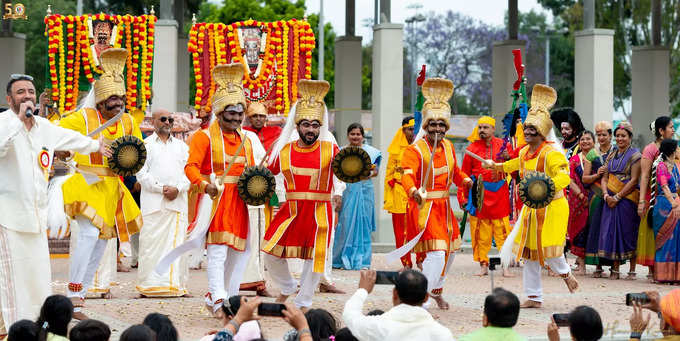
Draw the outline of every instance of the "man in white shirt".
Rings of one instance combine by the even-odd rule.
[[[6,334],[11,324],[22,319],[35,319],[45,298],[51,294],[51,271],[46,232],[48,179],[55,150],[73,150],[86,154],[99,151],[105,155],[110,155],[110,150],[106,145],[73,131],[58,127],[42,117],[27,114],[27,110],[36,114],[36,94],[32,76],[15,74],[8,82],[6,99],[10,109],[0,114],[0,316],[0,340]]]
[[[171,131],[174,121],[173,114],[161,108],[153,113],[155,132],[146,138],[147,159],[145,165],[137,174],[137,180],[142,186],[140,199],[142,216],[144,224],[139,236],[139,262],[137,290],[145,297],[164,297],[183,296],[187,294],[186,285],[188,270],[185,257],[179,257],[172,264],[169,271],[161,276],[153,271],[159,260],[171,250],[184,242],[188,223],[187,212],[188,208],[187,193],[191,184],[183,172],[189,153],[189,146],[184,142],[171,136]]]
[[[412,270],[403,271],[397,275],[393,292],[393,308],[381,315],[375,316],[367,316],[362,313],[363,304],[369,294],[373,289],[376,279],[376,272],[372,270],[361,270],[361,276],[358,289],[352,297],[346,302],[343,313],[343,321],[354,336],[360,341],[385,340],[411,340],[428,341],[453,340],[451,331],[434,320],[428,311],[421,306],[428,298],[426,277],[420,272]]]

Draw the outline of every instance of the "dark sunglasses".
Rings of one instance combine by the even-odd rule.
[[[163,123],[165,123],[167,121],[171,124],[175,123],[174,122],[174,118],[170,117],[168,117],[163,116],[159,118],[161,119],[159,120]]]
[[[34,79],[32,76],[24,74],[13,74],[10,76],[11,80],[26,80],[33,81]]]

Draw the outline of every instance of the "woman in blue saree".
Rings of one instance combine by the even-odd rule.
[[[662,162],[655,162],[656,174],[656,193],[653,209],[653,229],[655,236],[655,263],[654,280],[658,282],[671,283],[680,282],[680,199],[678,199],[678,191],[680,187],[680,172],[675,162],[678,149],[678,141],[671,139],[666,139],[661,142],[660,148]]]
[[[374,188],[371,178],[359,182],[348,184],[343,194],[343,199],[335,234],[335,243],[333,249],[333,267],[351,270],[357,270],[369,267],[371,262],[371,233],[376,230],[375,211]],[[377,170],[381,160],[381,151],[364,143],[364,130],[360,123],[352,123],[347,130],[349,146],[361,147],[368,153],[375,168],[371,172],[371,177],[377,176]]]

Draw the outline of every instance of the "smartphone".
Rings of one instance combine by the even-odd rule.
[[[563,313],[559,314],[557,313],[552,315],[552,317],[554,321],[558,327],[565,327],[569,326],[569,313]]]
[[[627,293],[626,296],[626,305],[628,306],[632,306],[634,302],[638,302],[641,304],[645,304],[650,302],[649,296],[647,294],[643,293]]]
[[[499,265],[501,264],[501,260],[499,256],[492,256],[490,257],[489,258],[489,264],[488,266],[490,270],[495,270],[497,265]]]
[[[376,271],[376,279],[375,284],[384,285],[392,285],[396,284],[399,273],[396,271]]]
[[[275,303],[261,303],[258,307],[258,315],[263,316],[268,316],[281,317],[283,316],[282,312],[285,308],[285,304]]]

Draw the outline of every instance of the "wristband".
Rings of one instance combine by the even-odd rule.
[[[630,338],[633,339],[641,339],[642,335],[642,333],[633,331],[632,333],[631,331]]]
[[[234,334],[236,334],[236,331],[237,333],[240,327],[240,324],[236,321],[234,320],[236,319],[231,319],[228,323],[228,324],[233,326],[235,330]]]
[[[308,334],[311,336],[311,332],[309,328],[304,328],[299,330],[298,331],[298,336],[300,339],[303,335]]]

